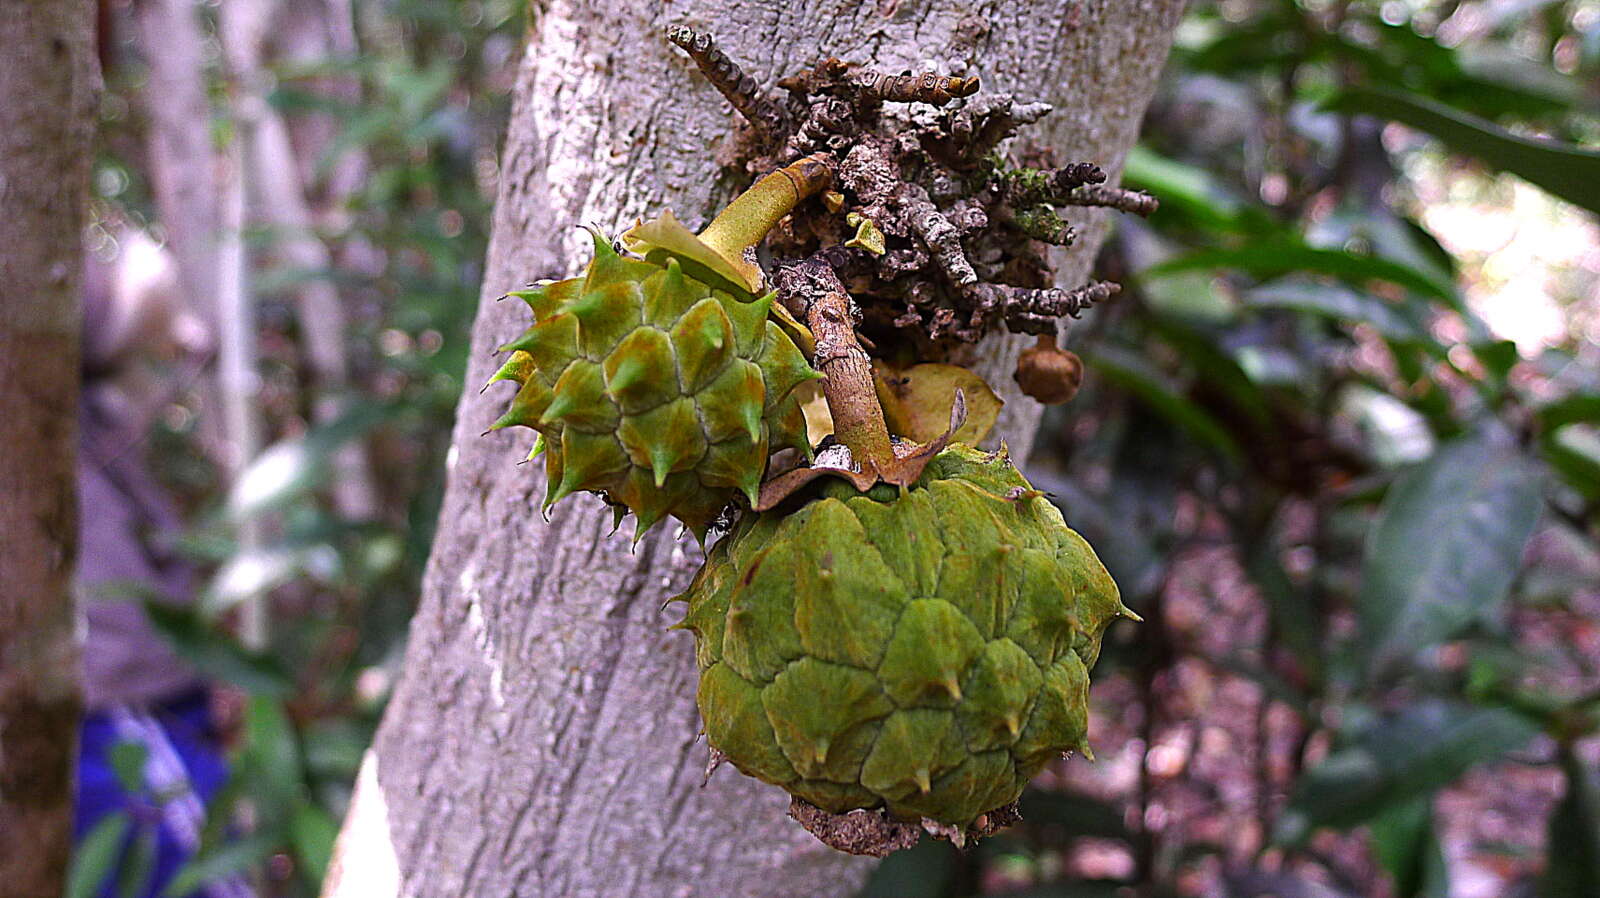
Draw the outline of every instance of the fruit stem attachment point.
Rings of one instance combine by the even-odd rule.
[[[723,256],[736,261],[742,259],[745,249],[757,245],[778,222],[802,201],[821,192],[831,185],[836,164],[829,154],[818,153],[803,158],[763,177],[733,201],[698,235],[701,241]]]
[[[785,268],[776,276],[782,296],[796,313],[802,313],[817,343],[813,366],[825,375],[822,387],[833,421],[835,438],[849,449],[853,460],[862,472],[890,470],[895,458],[881,405],[878,398],[869,357],[860,344],[854,327],[858,311],[832,267],[820,258],[811,258]]]

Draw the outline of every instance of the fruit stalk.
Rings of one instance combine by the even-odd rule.
[[[835,162],[827,154],[819,153],[803,158],[763,177],[731,203],[698,235],[701,241],[725,257],[734,260],[741,259],[746,248],[757,245],[777,223],[803,200],[820,192],[832,183]]]
[[[869,358],[859,342],[854,327],[857,314],[853,302],[830,265],[814,257],[784,269],[777,277],[783,296],[805,320],[817,343],[813,366],[824,374],[823,391],[832,417],[835,437],[850,450],[853,461],[864,471],[887,470],[895,458],[881,405],[878,399]]]

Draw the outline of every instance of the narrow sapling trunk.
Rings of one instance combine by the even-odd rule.
[[[740,186],[717,162],[733,154],[735,119],[727,103],[679,48],[662,38],[668,24],[708,31],[764,87],[837,56],[887,72],[931,70],[953,76],[932,87],[958,97],[975,86],[1051,103],[1056,110],[1027,133],[1062,159],[1093,160],[1114,175],[1136,132],[1182,6],[1181,1],[999,3],[980,15],[967,3],[925,0],[886,4],[734,3],[706,0],[664,11],[606,0],[582,4],[557,1],[534,10],[501,167],[493,237],[442,515],[401,679],[364,767],[325,894],[347,896],[789,896],[848,895],[858,887],[871,863],[826,848],[785,815],[790,797],[725,767],[702,786],[707,755],[694,702],[696,675],[689,635],[666,630],[680,615],[661,604],[685,586],[702,556],[694,540],[660,527],[632,546],[599,499],[579,495],[558,503],[544,521],[538,511],[546,486],[513,430],[480,437],[508,401],[503,390],[478,391],[499,364],[491,352],[526,328],[525,309],[493,299],[536,279],[569,276],[586,257],[578,224],[595,223],[610,234],[668,208],[696,228]],[[1031,442],[1040,407],[1018,394],[1012,375],[1029,338],[1000,336],[981,344],[971,363],[1007,401],[994,434],[1020,452]],[[1076,218],[1078,243],[1056,268],[1058,287],[1083,285],[1108,214],[1095,208]],[[755,119],[786,114],[758,102],[747,111]],[[1028,300],[1013,292],[995,302]]]
[[[63,892],[72,836],[72,779],[81,702],[71,582],[76,541],[75,466],[80,271],[93,103],[98,78],[92,36],[94,5],[86,0],[0,0],[0,203],[0,380],[0,669],[0,891],[21,898],[54,898]]]

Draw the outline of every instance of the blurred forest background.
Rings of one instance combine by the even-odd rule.
[[[1117,625],[1095,673],[1092,764],[1078,758],[1052,767],[1023,799],[1024,823],[964,854],[934,841],[885,861],[866,893],[897,898],[1153,896],[1600,896],[1600,151],[1600,0],[1195,0],[1123,182],[1159,194],[1163,208],[1148,221],[1123,219],[1097,266],[1129,289],[1073,328],[1068,343],[1089,365],[1084,391],[1049,414],[1026,471],[1097,548],[1145,625]],[[117,376],[137,425],[114,451],[140,458],[181,505],[184,528],[169,548],[204,572],[195,605],[178,609],[111,582],[86,589],[85,602],[138,602],[179,654],[219,684],[211,701],[225,731],[232,772],[208,809],[201,851],[167,893],[243,875],[269,896],[315,895],[359,764],[394,678],[438,506],[497,180],[497,155],[525,13],[519,0],[252,0],[238,19],[191,0],[104,0],[99,38],[104,75],[88,254],[107,296],[161,295],[175,312],[156,350]],[[112,758],[133,799],[86,832],[73,868],[72,895],[139,894],[155,871],[150,810],[164,800],[132,745]]]

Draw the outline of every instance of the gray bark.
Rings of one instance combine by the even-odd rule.
[[[784,816],[788,796],[726,768],[700,788],[706,753],[693,700],[696,682],[689,635],[665,630],[679,616],[661,603],[685,585],[701,554],[693,542],[660,529],[630,550],[626,531],[609,537],[610,513],[586,495],[563,501],[545,523],[537,511],[545,487],[535,465],[517,466],[532,440],[525,432],[479,436],[510,397],[499,388],[477,393],[495,366],[489,351],[528,325],[524,307],[491,299],[534,278],[571,274],[587,259],[580,222],[616,229],[666,206],[696,225],[730,195],[712,160],[732,129],[731,112],[685,57],[661,39],[663,25],[678,21],[713,31],[726,51],[767,84],[831,55],[893,71],[904,68],[980,74],[986,87],[1051,101],[1058,110],[1030,135],[1068,160],[1094,160],[1114,171],[1133,140],[1181,9],[1181,0],[1001,1],[976,8],[958,0],[910,0],[873,4],[705,0],[654,13],[616,1],[573,3],[544,3],[533,14],[505,151],[484,295],[456,432],[446,499],[401,680],[362,775],[325,895],[728,896],[844,895],[856,889],[871,864],[827,850]],[[987,345],[981,371],[1008,401],[999,434],[1019,450],[1030,443],[1040,410],[1018,395],[1010,376],[1023,341],[1007,339]],[[1102,230],[1089,225],[1059,272],[1064,285],[1082,283]]]
[[[98,80],[92,37],[93,4],[85,0],[0,0],[0,195],[0,363],[0,549],[0,746],[0,889],[22,898],[52,898],[62,893],[72,834],[72,781],[81,698],[71,581],[76,544],[75,470],[79,368],[79,289],[92,115]]]

